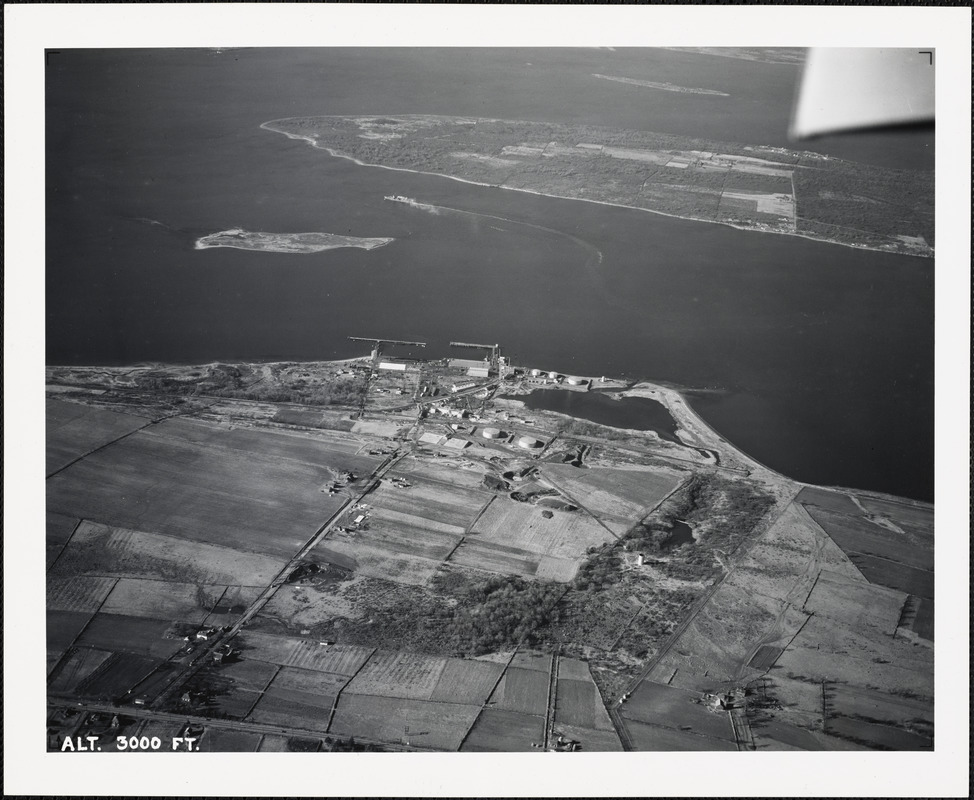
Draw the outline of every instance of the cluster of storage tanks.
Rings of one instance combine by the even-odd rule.
[[[541,378],[543,377],[555,382],[559,382],[564,379],[569,385],[576,386],[584,385],[588,382],[585,378],[573,376],[562,376],[559,372],[551,371],[544,373],[538,369],[531,369],[529,375],[534,378]]]

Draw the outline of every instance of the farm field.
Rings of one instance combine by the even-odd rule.
[[[246,718],[252,721],[267,724],[293,727],[324,732],[328,729],[330,715],[334,698],[295,692],[286,697],[266,692]]]
[[[569,559],[583,558],[588,547],[597,546],[613,538],[611,534],[590,516],[581,512],[549,511],[553,516],[549,519],[542,516],[542,509],[530,504],[499,498],[490,505],[473,526],[468,536],[480,543],[484,542],[516,548],[540,555],[549,555]]]
[[[261,742],[261,735],[247,732],[227,730],[218,728],[207,728],[200,741],[195,744],[200,752],[256,752]]]
[[[46,594],[46,608],[50,611],[86,612],[93,614],[100,608],[116,585],[116,579],[88,576],[80,576],[66,579],[48,580]]]
[[[517,548],[480,541],[475,538],[471,538],[464,541],[452,554],[448,563],[461,566],[507,575],[516,575],[531,577],[537,574],[541,559],[536,555]]]
[[[102,607],[102,612],[130,616],[147,617],[161,619],[165,618],[199,624],[203,622],[224,592],[227,587],[220,585],[203,585],[152,580],[121,578],[116,584]]]
[[[642,751],[661,751],[665,752],[688,751],[734,751],[738,749],[733,740],[709,737],[675,729],[637,722],[629,722],[627,726],[635,748]]]
[[[596,729],[579,727],[562,723],[556,722],[553,731],[554,737],[563,736],[568,739],[578,742],[582,752],[621,752],[623,748],[618,736],[611,726],[607,729]]]
[[[166,659],[180,649],[183,643],[179,640],[165,638],[166,632],[170,629],[171,621],[113,614],[98,613],[75,642],[80,645],[109,650],[123,651]]]
[[[259,596],[264,590],[264,586],[236,586],[232,585],[226,587],[225,591],[205,619],[203,624],[217,628],[233,624],[240,616]]]
[[[498,710],[513,711],[542,716],[546,714],[548,701],[549,677],[547,673],[539,670],[525,669],[511,666],[506,670],[499,684],[492,694],[489,701],[492,707]]]
[[[614,731],[614,727],[603,703],[602,698],[585,662],[567,658],[559,658],[555,699],[554,720],[556,724],[584,728]]]
[[[833,619],[854,628],[869,625],[891,635],[896,629],[904,603],[907,597],[904,593],[861,582],[856,583],[823,571],[804,605],[806,612]]]
[[[433,460],[415,455],[410,455],[398,463],[388,475],[402,477],[410,481],[414,478],[435,481],[470,489],[476,489],[482,486],[485,470],[479,465],[462,461],[451,461]]]
[[[913,537],[898,533],[861,517],[852,517],[823,510],[813,506],[808,508],[809,514],[847,554],[857,553],[868,556],[874,556],[902,563],[907,566],[929,570],[933,569],[933,551],[932,539],[927,547],[919,546],[913,541]]]
[[[111,527],[84,520],[50,572],[52,578],[88,574],[179,581],[188,583],[261,586],[269,584],[287,562],[284,558],[241,552],[231,548],[190,541],[160,534]]]
[[[932,546],[934,534],[934,511],[932,507],[883,500],[861,496],[859,500],[861,504],[869,513],[889,520],[913,537],[915,541],[927,543]]]
[[[489,662],[449,658],[445,665],[429,699],[436,702],[475,704],[481,705],[485,703],[503,673],[504,665]]]
[[[113,652],[89,648],[72,648],[61,661],[56,672],[51,675],[48,685],[49,691],[59,693],[68,693],[72,692],[97,669],[112,656]]]
[[[717,739],[724,739],[734,743],[734,733],[727,712],[711,712],[703,704],[693,702],[700,699],[700,693],[644,681],[622,707],[622,715],[629,720],[677,730],[687,730],[695,734]]]
[[[369,530],[354,534],[332,533],[311,551],[312,556],[353,571],[359,575],[383,579],[406,585],[425,585],[437,571],[440,562],[419,556],[391,550],[382,538],[370,536]]]
[[[292,666],[350,676],[355,674],[374,652],[374,648],[351,645],[336,645],[329,647],[322,647],[315,641],[279,636],[253,631],[243,631],[233,641],[242,649],[242,659],[263,661],[284,666]]]
[[[510,663],[511,667],[515,668],[539,671],[549,675],[552,667],[552,655],[545,653],[524,651],[520,651],[514,654]]]
[[[441,523],[466,529],[492,496],[488,493],[453,485],[448,486],[414,478],[409,489],[398,488],[386,481],[368,497],[368,502],[376,507],[404,513]]]
[[[157,659],[126,653],[118,653],[108,660],[77,687],[77,693],[83,696],[102,699],[110,699],[122,696],[149,675],[161,662]]]
[[[47,649],[49,654],[58,656],[68,649],[92,618],[92,612],[48,610],[46,614],[46,637]]]
[[[826,510],[854,517],[862,515],[860,509],[848,494],[823,489],[815,487],[804,487],[796,498],[796,502],[806,505],[814,505]]]
[[[76,529],[80,521],[78,518],[49,512],[46,515],[46,570],[51,568]]]
[[[364,738],[398,743],[403,741],[408,726],[408,741],[414,746],[455,751],[478,716],[481,706],[418,701],[399,698],[379,697],[352,694],[345,691],[339,701],[328,733],[346,736],[360,736]]]
[[[829,719],[827,729],[830,735],[849,739],[854,742],[868,743],[873,748],[902,751],[933,750],[933,743],[930,738],[915,734],[898,727],[838,715]]]
[[[488,708],[482,711],[460,748],[461,752],[527,752],[536,750],[532,745],[542,743],[544,738],[544,718],[514,711],[507,711]]]
[[[595,468],[583,470],[567,465],[545,464],[542,470],[543,474],[552,478],[557,485],[582,502],[586,509],[596,514],[629,520],[635,522],[643,517],[668,494],[679,485],[684,476],[672,470],[621,470],[605,468]]]
[[[80,457],[146,425],[150,418],[52,399],[47,399],[46,404],[46,474],[50,475]]]
[[[429,700],[434,691],[446,664],[446,659],[408,653],[379,650],[370,658],[368,662],[354,677],[348,687],[348,691],[355,694],[372,695],[418,700]]]
[[[185,539],[280,557],[289,557],[339,508],[341,501],[321,491],[321,486],[329,479],[328,452],[319,450],[317,464],[304,460],[314,458],[314,443],[298,437],[215,428],[198,423],[163,423],[135,434],[89,457],[47,480],[49,510],[94,519],[107,524],[162,533]],[[270,437],[267,441],[253,441],[254,436]],[[289,457],[285,445],[294,445]],[[216,444],[213,438],[230,441]]]

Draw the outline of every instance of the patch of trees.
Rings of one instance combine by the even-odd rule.
[[[538,630],[557,617],[555,606],[564,593],[564,587],[553,583],[527,581],[518,577],[503,577],[497,576],[470,585],[460,594],[456,607],[452,609],[452,618],[445,630],[453,651],[469,655],[479,655],[509,648],[519,644],[533,644],[538,641]]]

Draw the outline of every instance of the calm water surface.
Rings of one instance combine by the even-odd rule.
[[[517,362],[570,373],[642,376],[708,392],[690,396],[694,407],[725,437],[766,464],[798,479],[932,499],[934,262],[666,218],[647,213],[466,185],[442,178],[363,168],[259,128],[261,122],[291,115],[430,113],[550,120],[662,131],[710,139],[782,146],[797,68],[662,51],[297,51],[61,51],[48,70],[47,361],[52,364],[126,364],[149,360],[191,363],[221,359],[323,359],[361,354],[346,335],[380,336],[430,342],[424,356],[446,355],[449,340],[499,341]],[[192,248],[196,237],[233,227],[274,232],[318,231],[397,240],[374,251],[350,249],[303,255]],[[898,167],[932,168],[932,142],[914,134],[881,140],[825,140],[808,149]],[[652,91],[590,78],[594,72],[728,91],[731,98]],[[381,200],[385,194],[404,194],[447,209],[435,215]]]

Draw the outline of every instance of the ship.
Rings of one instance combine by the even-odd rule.
[[[384,200],[403,203],[415,203],[416,201],[412,198],[404,196],[398,195],[392,195],[388,196],[384,196]]]

